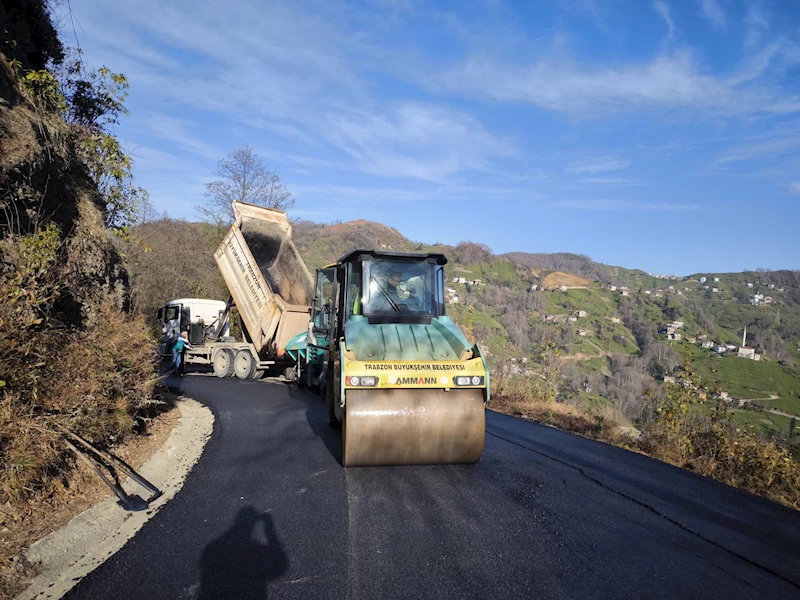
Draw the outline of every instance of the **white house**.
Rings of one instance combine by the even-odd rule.
[[[567,286],[563,285],[559,287],[559,290],[562,292],[567,292],[569,288]]]
[[[714,277],[714,282],[719,282],[720,280],[720,278],[718,277]]]
[[[676,320],[672,322],[672,326],[677,329],[678,328],[682,328],[684,325],[684,323],[685,322]]]
[[[699,280],[700,283],[702,284],[706,282],[707,280],[707,278],[705,277],[700,277]]]
[[[775,284],[770,284],[769,287],[770,290],[775,289]]]
[[[576,314],[576,316],[580,318],[584,318],[587,317],[587,312],[583,310],[579,310]]]
[[[719,289],[715,287],[713,288],[712,289],[712,293],[719,293]]]
[[[753,283],[749,282],[745,285],[749,288],[753,288]]]
[[[726,346],[728,351],[737,351],[738,349],[739,348],[735,345],[731,344],[727,344]]]
[[[531,293],[532,292],[537,291],[538,287],[538,285],[536,284],[532,284],[530,288]]]
[[[454,295],[456,294],[456,290],[453,288],[446,288],[446,292],[449,294]]]
[[[765,296],[763,299],[763,303],[766,304],[770,304],[773,302],[773,298],[770,296]]]
[[[452,296],[448,301],[449,304],[458,304],[459,302],[459,300],[458,296]]]
[[[621,295],[624,296],[629,296],[629,291],[627,290],[621,290]]]
[[[585,330],[581,329],[578,329],[577,331],[577,335],[581,337],[586,337],[587,334]]]
[[[714,343],[710,340],[705,340],[701,342],[701,347],[705,349],[710,349],[714,347]]]
[[[682,338],[682,334],[673,332],[673,333],[667,335],[667,339],[669,340],[676,341],[680,341]]]
[[[741,358],[745,358],[753,360],[756,360],[755,357],[756,356],[754,348],[744,346],[739,348],[737,356]]]
[[[577,317],[573,316],[569,316],[567,319],[568,322],[577,322]]]
[[[610,285],[609,288],[610,291],[615,291],[617,290],[617,286],[613,285]]]
[[[622,320],[618,317],[611,317],[610,319],[612,323],[619,324],[621,321]]]
[[[727,346],[723,345],[719,345],[714,347],[714,351],[720,354],[727,352]]]

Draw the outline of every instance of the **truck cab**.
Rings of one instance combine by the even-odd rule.
[[[207,328],[216,327],[224,320],[220,337],[225,337],[229,335],[229,325],[225,316],[228,308],[228,303],[216,300],[192,298],[182,298],[167,302],[157,313],[157,321],[162,325],[162,342],[160,350],[161,354],[167,354],[171,343],[183,331],[189,332],[189,340],[191,344],[198,345],[203,343]]]

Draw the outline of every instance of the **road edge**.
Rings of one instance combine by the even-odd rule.
[[[182,487],[189,473],[200,457],[213,430],[214,417],[210,409],[190,398],[180,397],[175,402],[181,414],[178,423],[163,446],[137,471],[161,490],[164,494],[149,505],[147,510],[135,512],[122,510],[113,496],[106,498],[77,515],[65,525],[33,544],[23,555],[29,562],[40,565],[40,571],[26,590],[16,596],[16,600],[60,599],[81,580],[123,547]],[[128,480],[122,486],[130,493],[143,494],[143,490]]]

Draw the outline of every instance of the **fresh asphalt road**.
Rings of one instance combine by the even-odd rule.
[[[483,458],[474,465],[342,469],[340,462],[341,433],[327,426],[325,404],[311,393],[278,382],[222,380],[209,376],[191,375],[168,383],[211,408],[216,418],[212,437],[182,489],[126,546],[80,583],[66,596],[71,599],[270,598],[704,598],[800,598],[800,513],[646,457],[515,418],[487,411],[487,437]]]

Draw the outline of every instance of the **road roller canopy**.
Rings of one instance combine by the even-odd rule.
[[[340,259],[346,271],[345,305],[349,315],[363,315],[372,323],[430,323],[431,319],[445,315],[443,268],[447,258],[440,254],[412,254],[384,253],[372,251],[355,251]]]

